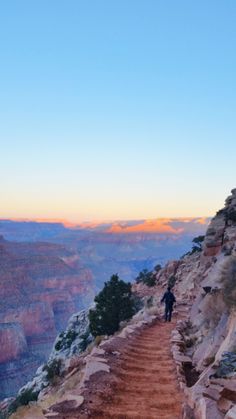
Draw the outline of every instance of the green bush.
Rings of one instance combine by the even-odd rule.
[[[47,372],[47,373],[46,377],[49,382],[52,383],[55,377],[59,377],[60,376],[61,368],[62,363],[60,359],[54,359],[44,366],[43,370]]]
[[[230,256],[230,257],[223,267],[221,275],[221,280],[223,287],[223,296],[227,307],[231,309],[236,308],[236,257],[234,256]]]
[[[78,335],[74,330],[70,330],[66,333],[64,332],[60,333],[59,338],[60,338],[55,345],[55,350],[58,351],[62,349],[64,349],[69,348]]]
[[[71,345],[74,341],[78,335],[77,332],[76,332],[73,330],[69,330],[65,336],[65,340],[66,340],[68,346],[70,347]]]
[[[96,305],[95,309],[90,310],[89,314],[90,330],[93,336],[106,335],[111,335],[119,329],[119,325],[121,321],[131,318],[135,312],[134,304],[132,298],[131,284],[123,281],[119,279],[118,275],[113,275],[109,281],[105,283],[103,290],[95,297],[95,301]]]
[[[205,236],[201,235],[196,237],[192,240],[192,244],[193,243],[191,251],[188,252],[183,255],[182,255],[181,259],[185,257],[186,256],[192,255],[197,252],[201,252],[202,250],[202,246]],[[208,231],[208,236],[209,234],[209,229]]]
[[[146,285],[150,287],[154,286],[156,284],[156,280],[155,276],[151,271],[150,273],[147,269],[143,269],[139,274],[137,278],[136,277],[136,282],[138,283],[142,282]]]
[[[56,344],[55,345],[55,350],[58,351],[62,349],[63,347],[63,340],[58,340]]]
[[[18,408],[19,407],[23,405],[27,405],[32,401],[37,401],[39,392],[36,392],[31,389],[27,389],[23,391],[22,391],[10,405],[8,409],[9,414],[11,414],[17,410]]]
[[[203,235],[202,235],[195,237],[192,241],[193,245],[194,244],[190,253],[190,255],[195,254],[193,253],[202,251],[202,246],[205,236]]]

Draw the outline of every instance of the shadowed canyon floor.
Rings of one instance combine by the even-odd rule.
[[[179,388],[176,373],[176,368],[170,350],[170,335],[175,323],[163,323],[159,322],[144,330],[142,334],[133,341],[121,354],[121,367],[112,372],[116,373],[117,381],[112,393],[107,397],[105,392],[99,396],[100,402],[98,408],[96,401],[86,414],[83,414],[77,417],[84,418],[103,418],[124,419],[128,418],[141,419],[177,419],[181,418],[183,396]]]

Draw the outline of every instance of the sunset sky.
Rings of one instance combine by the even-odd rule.
[[[0,218],[63,218],[74,221],[171,217],[211,216],[224,204],[224,200],[236,183],[236,82],[236,0],[89,0],[42,0],[38,1],[12,0],[0,3],[0,52],[1,56],[0,77]]]

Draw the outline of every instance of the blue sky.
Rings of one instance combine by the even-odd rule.
[[[0,143],[1,147],[0,184],[1,205],[0,217],[56,217],[75,220],[98,219],[120,219],[212,215],[222,205],[231,188],[235,187],[236,121],[236,1],[133,0],[49,1],[41,0],[37,2],[17,0],[0,3]]]

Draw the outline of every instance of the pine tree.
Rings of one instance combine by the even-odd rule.
[[[89,311],[90,329],[93,336],[106,335],[104,334],[110,335],[119,329],[119,325],[121,321],[131,318],[135,311],[132,297],[131,284],[119,279],[118,274],[111,276],[110,280],[106,282],[103,289],[95,298],[96,308]]]

